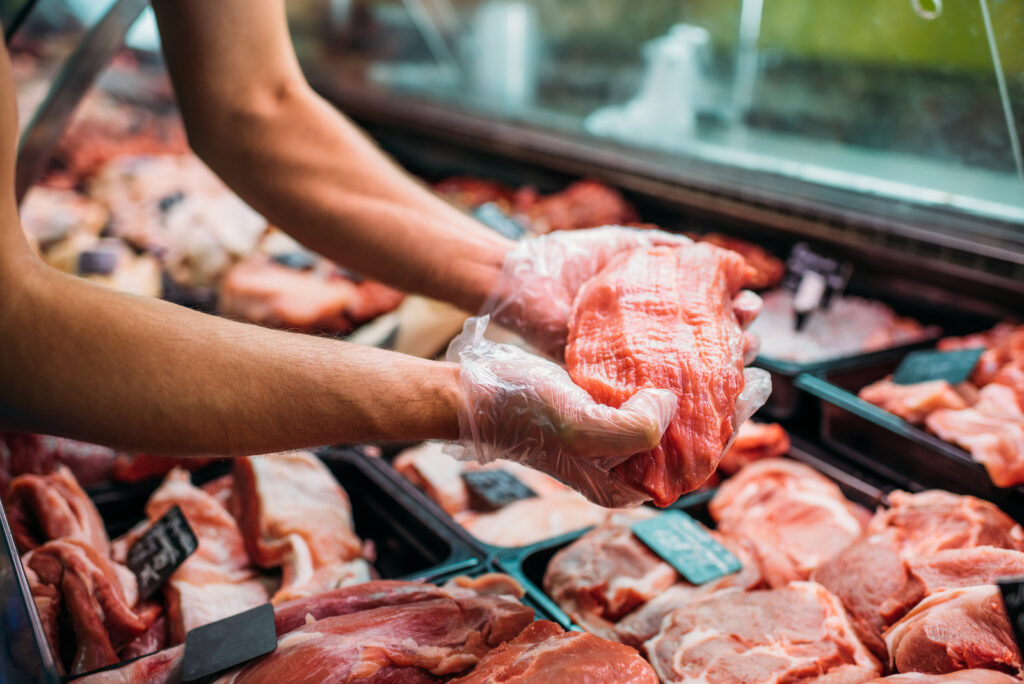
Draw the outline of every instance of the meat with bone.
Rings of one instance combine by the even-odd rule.
[[[545,592],[579,624],[601,636],[638,646],[656,632],[664,615],[691,600],[729,587],[750,588],[760,585],[760,574],[747,544],[711,533],[743,561],[743,570],[701,586],[690,585],[631,532],[631,525],[652,515],[647,509],[639,509],[629,513],[615,513],[607,521],[557,553],[549,563],[544,579]]]
[[[857,639],[838,599],[821,586],[811,582],[794,582],[784,587],[750,592],[724,591],[692,603],[671,613],[666,617],[659,634],[645,644],[648,656],[663,684],[815,682],[820,684],[861,682],[880,675],[880,665]]]
[[[480,466],[460,461],[442,452],[441,443],[426,443],[401,452],[394,462],[396,470],[425,492],[471,534],[481,541],[500,546],[523,546],[600,523],[607,516],[608,510],[593,503],[548,475],[516,463],[502,462]],[[501,470],[511,473],[538,496],[515,501],[494,511],[471,510],[470,495],[462,474],[481,470]]]
[[[708,507],[720,532],[744,538],[752,543],[766,583],[773,587],[781,587],[793,580],[806,580],[814,569],[853,543],[861,535],[868,513],[845,498],[837,485],[808,466],[786,459],[766,459],[751,464],[723,484]]]
[[[61,466],[55,473],[48,475],[21,475],[13,480],[4,501],[14,539],[19,552],[24,553],[51,540],[60,539],[80,541],[105,556],[110,553],[110,542],[98,510],[67,467]]]
[[[137,598],[137,589],[131,572],[108,559],[104,554],[83,541],[58,539],[46,543],[25,555],[23,562],[37,609],[52,651],[63,672],[77,674],[118,662],[117,650],[147,630],[157,617],[157,611],[136,612],[133,608]],[[74,644],[63,644],[62,615],[68,616],[75,639]],[[65,646],[74,653],[69,662],[62,662],[61,655]]]
[[[531,624],[516,638],[496,648],[485,655],[470,674],[453,680],[453,684],[489,684],[495,682],[506,684],[548,684],[555,681],[564,684],[586,684],[592,682],[614,682],[618,684],[657,684],[658,679],[650,665],[632,648],[607,641],[591,634],[567,632],[553,622],[539,621]]]
[[[900,672],[947,673],[962,669],[977,668],[997,669],[1009,672],[1019,672],[1023,663],[997,586],[981,585],[938,592],[925,599],[885,633],[885,641],[890,657],[890,664]]]
[[[927,428],[943,439],[955,443],[969,451],[973,459],[984,465],[994,484],[1001,487],[1008,487],[1024,483],[1024,409],[1012,387],[992,382],[980,390],[978,402],[969,408],[959,410],[947,409],[936,410],[927,416],[925,423]]]
[[[969,669],[941,675],[918,673],[912,673],[898,674],[865,682],[864,684],[1019,684],[1020,680],[1007,674],[992,670],[980,669]]]
[[[937,380],[906,385],[896,384],[888,377],[864,387],[857,393],[860,398],[902,418],[914,424],[922,424],[928,415],[937,409],[950,409],[957,410],[966,408],[977,399],[977,392],[972,385],[962,384],[955,387],[945,380]]]
[[[650,452],[634,455],[616,467],[614,473],[626,483],[647,495],[659,506],[668,506],[682,494],[700,487],[714,472],[740,422],[765,400],[771,383],[762,371],[748,370],[746,381],[743,366],[745,337],[731,305],[747,276],[747,267],[740,255],[705,243],[679,248],[637,249],[618,258],[581,287],[573,306],[565,361],[572,379],[599,402],[618,407],[642,388],[670,388],[678,397],[677,413],[659,445]]]
[[[786,455],[790,448],[789,434],[778,423],[760,423],[748,420],[740,426],[735,438],[723,457],[718,467],[719,472],[726,475],[733,475],[754,461],[769,458],[776,458]]]
[[[149,522],[155,522],[174,506],[179,506],[199,542],[197,549],[170,577],[164,588],[169,625],[169,636],[172,643],[181,643],[189,630],[265,603],[268,599],[267,589],[252,571],[241,532],[235,520],[213,496],[192,485],[187,471],[176,469],[169,474],[147,503],[146,514]]]
[[[934,491],[912,494],[897,491],[889,494],[890,508],[879,510],[869,523],[864,537],[816,570],[812,577],[838,596],[845,605],[858,636],[879,657],[884,659],[886,652],[882,634],[885,628],[909,609],[924,595],[942,588],[991,581],[1019,564],[1024,531],[993,504],[975,498]]]
[[[233,466],[233,501],[245,546],[253,563],[264,568],[283,567],[282,586],[272,599],[276,603],[370,579],[370,565],[361,558],[363,545],[353,528],[349,498],[317,456],[304,452],[288,452],[279,454],[235,459]]]

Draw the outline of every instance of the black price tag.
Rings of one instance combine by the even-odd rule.
[[[496,469],[463,472],[462,476],[469,494],[469,505],[472,510],[483,511],[495,511],[516,501],[537,496],[535,492],[527,486],[514,475],[504,470]]]
[[[794,293],[794,308],[799,313],[806,313],[827,306],[833,296],[842,292],[845,288],[852,273],[852,264],[827,257],[816,252],[803,242],[795,244],[786,262],[787,272],[782,285]]]
[[[137,578],[140,601],[150,597],[198,547],[198,541],[178,506],[174,506],[149,528],[138,541],[133,544],[127,555],[127,565]]]
[[[515,240],[525,235],[525,227],[514,219],[505,214],[497,204],[490,202],[479,206],[472,213],[473,217],[505,237]]]
[[[656,554],[672,566],[692,584],[700,585],[742,570],[742,562],[731,552],[715,540],[699,523],[682,511],[670,510],[651,518],[633,524],[632,532]]]
[[[964,382],[972,373],[985,348],[976,348],[942,352],[944,351],[925,350],[912,352],[905,356],[893,374],[892,381],[897,384],[906,385],[938,380],[944,380],[954,385]]]
[[[191,630],[186,635],[182,681],[195,682],[273,651],[278,647],[272,604],[267,603],[238,614]]]
[[[299,271],[306,271],[314,269],[316,265],[316,258],[312,255],[303,251],[296,251],[276,254],[271,257],[272,261],[287,268]]]
[[[996,582],[1001,592],[1003,603],[1017,643],[1018,649],[1024,652],[1024,577],[998,579]]]

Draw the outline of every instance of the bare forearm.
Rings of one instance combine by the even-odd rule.
[[[6,428],[61,434],[127,449],[159,453],[240,455],[358,440],[444,438],[456,436],[456,370],[450,366],[330,340],[268,330],[200,314],[167,303],[117,294],[63,275],[37,264],[20,270],[20,294],[5,308],[0,323],[0,421]]]

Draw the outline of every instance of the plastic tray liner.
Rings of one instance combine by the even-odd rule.
[[[907,489],[914,491],[930,488],[940,488],[989,500],[998,505],[1016,520],[1024,522],[1024,487],[1000,488],[994,485],[984,467],[973,460],[968,452],[858,397],[857,392],[863,387],[892,373],[900,359],[890,359],[868,366],[827,371],[817,375],[806,374],[797,378],[797,386],[820,401],[820,436],[823,442],[841,454]]]
[[[551,615],[553,620],[567,629],[581,629],[542,589],[544,576],[549,562],[556,553],[583,535],[583,530],[500,555],[495,560],[496,565],[522,583],[529,597]],[[871,473],[866,473],[847,461],[808,444],[798,438],[794,438],[789,456],[814,468],[837,483],[847,498],[873,511],[885,502],[887,494],[895,487]],[[710,528],[715,527],[708,511],[708,505],[716,491],[710,488],[681,497],[671,508],[682,510]]]

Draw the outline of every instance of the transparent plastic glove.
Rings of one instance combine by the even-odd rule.
[[[483,337],[490,317],[469,318],[459,336],[449,345],[447,360],[459,363],[463,403],[459,410],[460,444],[446,446],[446,452],[460,459],[486,463],[500,458],[517,461],[553,476],[596,503],[611,507],[636,505],[649,498],[607,472],[633,454],[649,450],[658,443],[676,411],[677,397],[670,390],[648,389],[640,391],[618,409],[596,403],[587,392],[572,382],[567,372],[558,365],[513,346],[491,342]]]
[[[482,314],[492,314],[495,321],[516,331],[541,352],[557,360],[562,360],[568,332],[568,322],[575,297],[584,283],[603,269],[615,255],[631,249],[658,246],[685,246],[693,243],[689,238],[657,230],[628,228],[620,226],[605,226],[600,228],[556,232],[520,241],[506,257],[498,283],[482,309]],[[745,328],[760,310],[760,297],[746,291],[736,298],[738,305],[737,314]],[[756,343],[752,337],[747,346],[753,345],[756,356]]]

